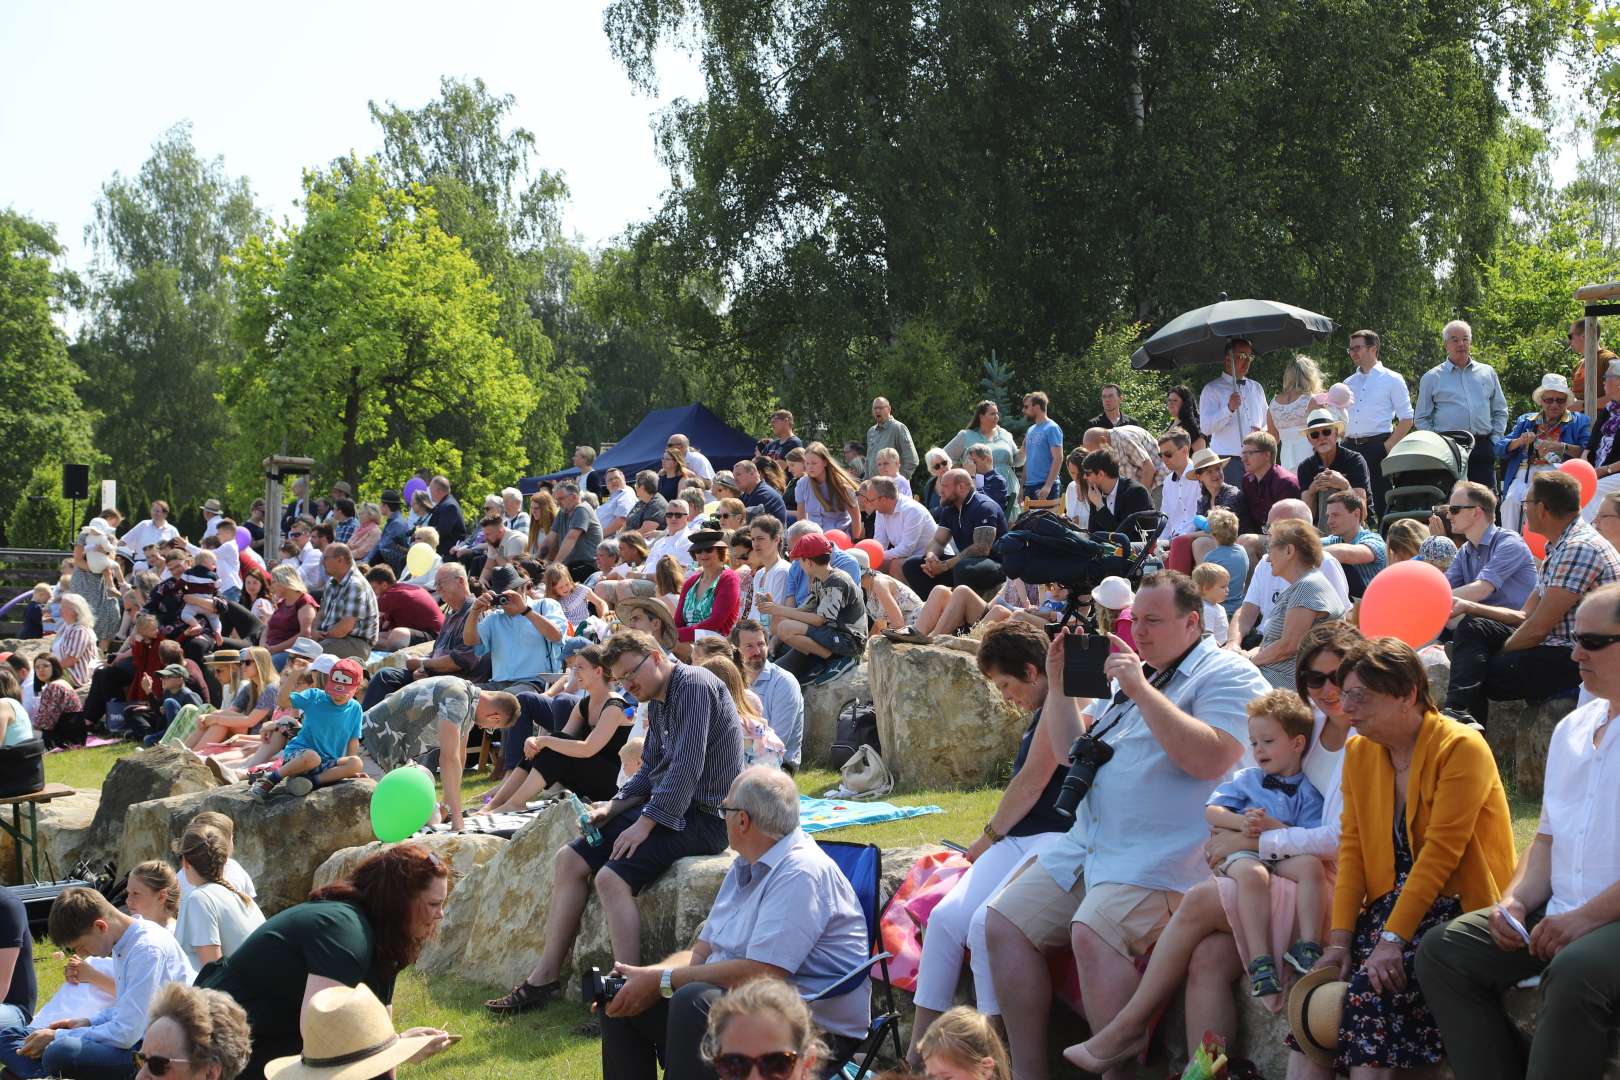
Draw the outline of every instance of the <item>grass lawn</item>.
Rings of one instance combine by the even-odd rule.
[[[505,989],[477,985],[447,976],[425,977],[409,970],[398,981],[394,1012],[399,1026],[433,1026],[466,1036],[458,1045],[424,1065],[408,1067],[407,1075],[425,1080],[501,1080],[535,1077],[581,1080],[600,1076],[600,1043],[574,1031],[588,1016],[580,1004],[558,1002],[539,1012],[512,1018],[494,1018],[481,1007],[484,1000]],[[945,813],[836,831],[835,838],[877,844],[887,849],[935,843],[944,838],[970,844],[992,813],[1001,792],[988,788],[969,792],[898,792],[891,800],[908,805],[938,804]],[[127,744],[49,755],[46,759],[47,780],[84,788],[97,788],[115,760],[134,750]],[[62,964],[48,943],[38,944],[35,955],[41,1002],[61,985]],[[1539,813],[1538,801],[1510,798],[1517,846],[1522,850],[1534,835]],[[797,777],[801,793],[818,796],[836,785],[837,774],[829,770],[808,770]],[[465,788],[470,803],[491,786],[486,773],[469,775]]]

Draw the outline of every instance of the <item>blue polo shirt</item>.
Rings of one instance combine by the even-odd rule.
[[[974,491],[959,509],[942,503],[934,516],[937,523],[950,531],[956,550],[961,551],[972,545],[974,528],[994,525],[999,536],[1007,531],[1007,522],[1001,507],[981,492]]]
[[[474,648],[477,656],[490,656],[493,682],[506,682],[530,679],[540,674],[555,673],[562,670],[561,643],[548,641],[526,615],[509,615],[498,608],[487,613],[478,623],[479,644]],[[566,616],[558,602],[550,598],[530,599],[529,608],[554,625],[565,635],[569,632]]]
[[[746,492],[741,495],[741,500],[749,510],[759,506],[766,513],[787,524],[788,516],[784,498],[768,484],[761,480],[752,492]]]

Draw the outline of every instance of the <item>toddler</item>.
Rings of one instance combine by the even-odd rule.
[[[290,694],[289,680],[284,680],[280,703],[300,709],[303,719],[298,733],[286,745],[280,766],[265,771],[251,784],[252,797],[262,800],[284,779],[288,793],[306,796],[317,784],[328,784],[364,774],[359,750],[363,711],[354,697],[365,675],[359,663],[350,657],[335,662],[326,678],[324,689],[306,689]]]
[[[1215,563],[1204,562],[1193,566],[1191,577],[1203,600],[1203,627],[1213,635],[1215,644],[1222,646],[1226,644],[1229,625],[1225,604],[1229,593],[1230,575],[1227,569]]]
[[[201,596],[213,599],[217,594],[217,576],[213,570],[204,565],[194,565],[182,573],[180,578],[185,597]],[[216,641],[220,638],[221,624],[217,614],[211,610],[205,610],[189,604],[182,604],[180,616],[182,621],[188,625],[210,632]]]
[[[1293,691],[1273,690],[1248,705],[1250,745],[1257,767],[1243,769],[1213,791],[1206,809],[1206,820],[1214,829],[1230,829],[1257,838],[1262,832],[1290,826],[1315,827],[1321,824],[1324,799],[1300,769],[1314,727],[1310,711]],[[1246,946],[1252,996],[1262,998],[1282,993],[1275,959],[1270,953],[1270,875],[1274,872],[1296,883],[1297,938],[1283,957],[1301,975],[1309,972],[1323,953],[1317,939],[1327,909],[1327,880],[1321,861],[1310,855],[1290,856],[1268,864],[1256,851],[1237,851],[1225,858],[1217,871],[1237,882],[1239,914]]]
[[[900,475],[901,460],[898,450],[892,447],[886,447],[879,450],[875,459],[876,475],[894,480],[901,498],[912,498],[912,490],[908,479]]]
[[[968,447],[965,465],[974,478],[975,488],[985,495],[999,506],[1005,506],[1007,499],[1006,481],[994,470],[992,451],[988,444],[978,443]]]
[[[641,770],[645,739],[640,736],[634,736],[627,739],[619,752],[621,764],[621,770],[618,782],[621,787],[629,778],[634,776]]]

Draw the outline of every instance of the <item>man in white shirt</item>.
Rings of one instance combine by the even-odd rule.
[[[1403,376],[1382,365],[1378,357],[1379,335],[1371,330],[1359,330],[1351,335],[1347,351],[1357,370],[1344,381],[1355,396],[1348,412],[1344,444],[1366,458],[1373,485],[1372,497],[1378,517],[1382,518],[1385,499],[1389,486],[1382,473],[1381,464],[1385,457],[1414,426],[1412,402]]]
[[[322,553],[311,540],[311,526],[304,520],[295,521],[287,535],[289,540],[298,547],[298,554],[291,561],[297,569],[308,590],[317,594],[325,587],[327,576],[322,565]]]
[[[688,437],[680,432],[669,436],[665,449],[677,448],[683,453],[686,465],[706,481],[713,481],[716,471],[707,457],[699,451],[691,447]]]
[[[876,477],[862,482],[862,495],[875,509],[874,539],[883,547],[883,565],[875,568],[899,577],[902,564],[908,559],[922,556],[938,527],[925,505],[914,499],[901,497],[892,478]]]
[[[695,530],[695,521],[685,500],[675,499],[668,502],[665,514],[667,533],[650,544],[648,555],[641,568],[626,575],[630,595],[649,597],[655,594],[656,566],[665,555],[671,556],[680,565],[683,575],[690,570],[694,562],[690,552],[691,542],[689,534]]]
[[[1243,603],[1233,617],[1225,648],[1241,651],[1243,638],[1261,624],[1271,611],[1279,594],[1290,583],[1272,572],[1269,555],[1263,555],[1255,565]],[[1313,523],[1313,513],[1303,501],[1296,499],[1283,499],[1274,504],[1268,515],[1268,525],[1291,519]],[[1342,566],[1337,559],[1325,558],[1320,570],[1346,608],[1351,604],[1347,579]]]
[[[1543,805],[1538,831],[1496,907],[1468,913],[1425,936],[1417,957],[1417,975],[1440,1028],[1455,1074],[1473,1079],[1596,1077],[1605,1074],[1620,998],[1620,814],[1620,725],[1613,723],[1620,714],[1620,584],[1609,584],[1588,593],[1577,610],[1572,654],[1592,700],[1566,716],[1554,730],[1547,754]],[[1541,1002],[1527,1056],[1516,1027],[1502,1009],[1501,994],[1522,980],[1539,975]]]
[[[1223,374],[1204,386],[1200,394],[1199,415],[1211,448],[1227,460],[1225,472],[1227,482],[1240,487],[1243,473],[1241,455],[1243,440],[1249,433],[1264,429],[1268,405],[1264,389],[1258,382],[1246,378],[1254,356],[1251,344],[1244,339],[1234,339],[1227,345]]]
[[[610,468],[604,473],[607,496],[601,501],[597,513],[604,537],[617,533],[636,504],[635,494],[627,485],[622,469]]]
[[[1158,454],[1167,471],[1163,485],[1160,510],[1169,521],[1161,540],[1167,544],[1179,536],[1198,531],[1193,523],[1202,489],[1197,480],[1184,474],[1190,458],[1190,434],[1173,428],[1158,441]]]
[[[138,556],[150,545],[166,543],[179,535],[177,528],[168,521],[169,508],[167,503],[162,500],[155,500],[149,507],[150,518],[141,521],[129,529],[121,539],[122,545],[130,549]]]
[[[226,599],[235,602],[240,599],[242,588],[242,578],[240,570],[240,554],[236,539],[237,523],[229,517],[220,517],[213,521],[214,533],[220,545],[214,551],[218,581],[218,593]]]

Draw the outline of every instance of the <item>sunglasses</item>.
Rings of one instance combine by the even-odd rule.
[[[189,1059],[174,1058],[156,1055],[147,1055],[136,1050],[132,1055],[134,1065],[137,1071],[145,1068],[152,1076],[161,1077],[167,1075],[171,1065],[180,1064],[190,1064]]]
[[[688,512],[682,511],[666,511],[666,518],[684,518],[689,516]]]
[[[1320,690],[1333,680],[1334,673],[1308,670],[1302,674],[1304,682],[1309,690]]]
[[[1476,508],[1471,504],[1447,504],[1443,507],[1449,514],[1453,515]]]
[[[1607,634],[1577,633],[1572,636],[1582,649],[1591,652],[1602,650],[1620,642],[1620,634]]]
[[[1316,429],[1307,431],[1307,437],[1312,442],[1324,439],[1336,433],[1334,429],[1328,428],[1324,429]]]
[[[756,1067],[764,1080],[787,1080],[791,1075],[800,1057],[794,1051],[777,1051],[754,1057],[741,1054],[721,1054],[714,1059],[713,1066],[720,1080],[747,1080]]]

